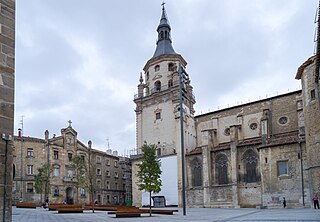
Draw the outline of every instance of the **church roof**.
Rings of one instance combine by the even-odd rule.
[[[164,5],[163,3],[162,11],[161,20],[160,18],[160,23],[157,29],[158,35],[157,45],[156,49],[152,58],[159,57],[157,56],[164,55],[177,54],[174,50],[172,44],[171,36],[170,34],[171,28],[169,23],[168,20]]]
[[[314,62],[314,61],[316,57],[314,56],[312,56],[300,66],[297,71],[295,79],[300,80],[302,76],[304,69]]]

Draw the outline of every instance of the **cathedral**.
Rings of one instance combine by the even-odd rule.
[[[162,179],[162,191],[154,196],[164,197],[166,205],[175,205],[182,206],[184,202],[189,207],[282,207],[282,199],[286,198],[288,207],[299,207],[310,206],[313,194],[320,193],[320,123],[319,88],[319,70],[320,58],[318,54],[311,57],[298,68],[295,78],[301,81],[302,89],[284,94],[196,116],[194,106],[196,99],[193,93],[190,76],[184,72],[187,66],[187,61],[173,49],[171,35],[171,29],[164,5],[163,4],[160,22],[157,28],[158,37],[154,54],[146,63],[139,78],[138,91],[134,98],[136,118],[136,141],[137,153],[132,157],[133,193],[133,204],[138,206],[147,204],[145,193],[138,190],[136,174],[138,169],[137,164],[141,155],[140,148],[144,142],[157,145],[157,156],[161,159]]]

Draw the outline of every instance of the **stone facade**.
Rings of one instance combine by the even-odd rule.
[[[311,57],[299,67],[296,77],[296,79],[301,80],[302,90],[302,96],[304,115],[304,119],[305,127],[303,130],[305,133],[306,143],[307,161],[306,167],[308,179],[310,183],[310,193],[309,197],[315,193],[320,194],[320,91],[318,75],[316,75],[316,56]]]
[[[0,203],[0,217],[6,221],[12,221],[11,217],[12,213],[11,208],[12,174],[12,141],[8,141],[13,134],[14,116],[14,95],[15,63],[15,0],[0,0],[0,108],[0,133],[5,139],[0,139],[0,153],[1,157],[0,162],[1,166],[0,167],[0,194],[1,198]]]
[[[15,175],[13,193],[13,202],[23,201],[39,203],[44,201],[48,195],[49,203],[62,203],[65,199],[69,203],[76,203],[88,204],[91,198],[87,186],[79,187],[77,184],[77,176],[71,159],[77,155],[84,159],[87,164],[87,167],[93,179],[94,196],[93,199],[98,201],[99,204],[122,204],[131,199],[131,161],[127,158],[118,156],[116,151],[107,150],[107,152],[103,152],[85,145],[77,139],[77,132],[72,128],[70,123],[68,127],[61,130],[61,135],[49,138],[49,132],[45,131],[45,139],[16,136],[14,139],[14,161]],[[35,183],[35,176],[38,172],[38,169],[48,162],[51,168],[50,181],[48,191],[45,189],[43,194],[37,194],[34,187]]]
[[[284,196],[290,207],[301,206],[305,203],[310,203],[309,195],[310,191],[309,181],[306,175],[307,157],[303,134],[298,130],[302,127],[298,124],[302,109],[300,105],[302,101],[301,90],[286,94],[230,108],[196,116],[197,142],[197,147],[187,154],[187,164],[188,180],[187,189],[188,205],[196,207],[254,207],[260,205],[272,207],[280,207]],[[200,166],[200,170],[196,171],[196,166]],[[195,172],[201,172],[202,178]],[[198,184],[193,178],[197,176]]]
[[[282,207],[282,199],[286,198],[288,207],[299,207],[311,205],[311,196],[315,193],[320,193],[320,181],[319,158],[320,140],[319,83],[314,78],[314,56],[298,68],[297,79],[301,79],[302,85],[302,90],[297,91],[201,115],[195,117],[193,106],[195,102],[189,78],[183,80],[183,130],[185,149],[185,169],[186,177],[185,182],[187,207],[254,207],[259,206]],[[170,168],[177,167],[178,183],[171,188],[179,190],[179,205],[182,206],[182,176],[180,131],[179,92],[178,69],[179,65],[186,69],[186,62],[181,55],[175,53],[171,45],[170,33],[171,29],[167,22],[164,6],[158,30],[158,38],[156,51],[153,57],[144,66],[144,74],[140,75],[138,90],[134,100],[136,107],[137,144],[138,154],[133,161],[133,176],[138,171],[136,164],[139,160],[139,149],[144,141],[158,146],[158,156],[177,155],[177,165]],[[137,178],[133,177],[133,199],[135,205],[140,205],[143,198],[136,184]]]

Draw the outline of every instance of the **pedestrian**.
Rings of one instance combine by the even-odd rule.
[[[315,194],[312,199],[314,204],[314,209],[319,209],[319,203],[318,196],[319,195]]]
[[[283,197],[283,206],[285,209],[287,205],[285,197]]]

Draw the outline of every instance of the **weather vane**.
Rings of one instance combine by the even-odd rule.
[[[167,4],[163,1],[161,5],[162,5],[163,8],[165,4]]]

